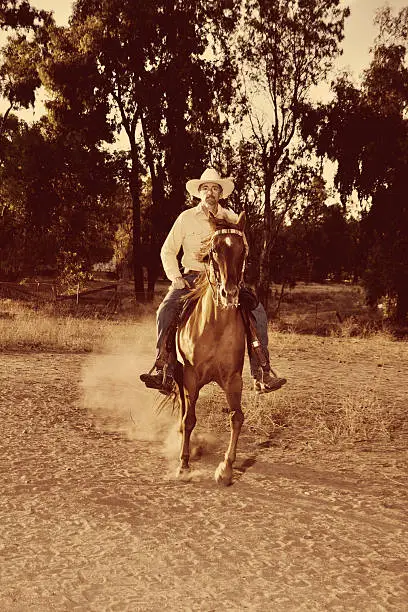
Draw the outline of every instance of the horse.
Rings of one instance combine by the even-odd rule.
[[[203,244],[199,259],[205,263],[205,271],[201,273],[189,295],[195,305],[187,317],[181,317],[176,336],[176,347],[179,365],[177,379],[180,410],[180,428],[182,439],[178,475],[183,476],[189,469],[190,447],[190,436],[196,424],[195,407],[201,388],[214,380],[224,390],[227,400],[231,432],[229,445],[223,460],[218,466],[215,472],[215,479],[217,483],[228,485],[232,483],[233,472],[232,467],[236,457],[237,445],[244,417],[241,407],[241,400],[243,384],[242,375],[245,354],[246,332],[239,306],[239,291],[242,284],[247,253],[247,245],[244,235],[245,213],[240,214],[236,224],[217,218],[210,213],[209,219],[212,232],[207,242]]]

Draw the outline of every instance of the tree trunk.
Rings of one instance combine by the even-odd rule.
[[[147,294],[146,298],[148,302],[153,302],[155,286],[158,277],[158,273],[157,266],[149,265],[147,268]]]
[[[141,247],[141,221],[140,198],[139,178],[138,167],[138,156],[135,145],[131,147],[131,156],[132,164],[130,174],[130,180],[129,184],[132,201],[133,238],[133,268],[135,297],[137,302],[145,302],[143,271]]]
[[[146,302],[153,302],[155,285],[160,272],[160,252],[159,247],[154,244],[141,244],[141,257],[143,265],[147,272],[147,283]]]
[[[163,213],[163,209],[165,205],[165,198],[163,174],[156,170],[155,160],[146,120],[142,112],[141,119],[145,149],[145,157],[150,173],[152,188],[152,198],[151,221],[153,230],[150,234],[147,252],[144,262],[147,269],[147,294],[146,298],[148,302],[152,302],[154,297],[155,284],[159,275],[160,265],[160,255],[159,253],[162,240],[161,237],[161,229]]]
[[[265,206],[264,211],[263,244],[260,257],[259,274],[259,278],[257,284],[257,292],[258,298],[263,305],[266,311],[268,311],[270,280],[270,262],[271,244],[272,222],[271,197],[271,191],[272,181],[267,178],[265,182]]]
[[[2,135],[2,134],[5,129],[6,123],[8,116],[12,110],[13,108],[13,103],[11,103],[9,107],[7,109],[2,118],[1,124],[0,127],[0,135]]]

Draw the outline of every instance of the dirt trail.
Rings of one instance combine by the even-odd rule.
[[[406,488],[405,456],[400,448],[372,448],[370,452],[323,453],[305,456],[279,447],[261,448],[247,429],[243,432],[234,485],[220,489],[213,480],[213,473],[226,443],[226,433],[220,433],[216,447],[194,464],[197,472],[189,484],[173,479],[173,465],[163,442],[134,439],[96,427],[93,417],[82,407],[80,391],[81,369],[90,357],[77,355],[13,354],[0,356],[1,410],[2,431],[0,485],[2,490],[0,512],[0,611],[138,611],[183,610],[204,612],[249,610],[304,611],[408,611]]]

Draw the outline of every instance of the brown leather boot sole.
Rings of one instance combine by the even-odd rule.
[[[271,380],[270,382],[266,383],[254,379],[254,389],[258,394],[262,394],[271,392],[279,389],[288,381],[284,378],[280,378],[276,377]]]

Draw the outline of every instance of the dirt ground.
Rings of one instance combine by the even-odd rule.
[[[111,355],[100,369],[102,356],[34,353],[0,355],[1,406],[0,609],[9,612],[46,611],[146,611],[175,610],[209,612],[250,610],[299,611],[408,611],[407,556],[407,434],[403,427],[390,442],[369,443],[364,441],[340,447],[314,446],[288,429],[283,437],[266,445],[244,425],[232,487],[218,487],[212,477],[229,437],[226,430],[202,432],[208,451],[195,462],[191,482],[181,482],[174,479],[176,448],[169,433],[176,418],[170,415],[155,416],[154,427],[146,414],[154,415],[155,393],[141,390],[132,361],[124,369],[118,355]],[[357,368],[340,362],[328,374],[324,351],[319,360],[303,353],[279,360],[278,366],[290,381],[280,392],[295,401],[312,394],[326,394],[332,378],[350,388],[362,379],[379,379],[375,364],[361,362]],[[408,366],[400,361],[397,368],[389,367],[383,380],[384,397],[394,393],[399,403],[405,406]],[[100,406],[112,405],[112,414],[101,416]]]

